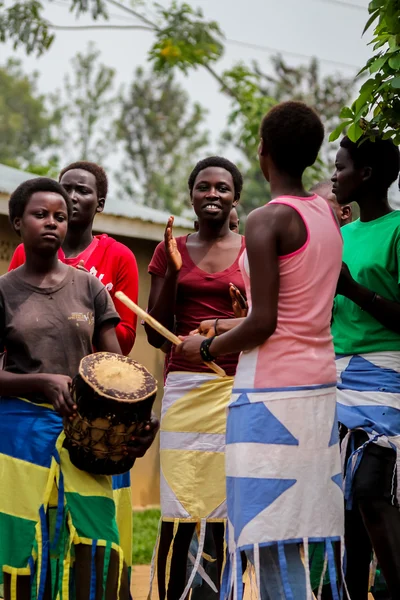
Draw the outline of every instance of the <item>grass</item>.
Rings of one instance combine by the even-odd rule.
[[[150,564],[154,546],[156,541],[160,516],[160,510],[156,509],[151,509],[142,511],[133,511],[133,565],[143,565]]]

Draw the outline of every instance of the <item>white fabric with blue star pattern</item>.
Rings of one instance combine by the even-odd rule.
[[[330,555],[331,542],[341,541],[344,531],[344,519],[342,481],[336,410],[336,388],[331,385],[276,390],[266,389],[234,389],[227,422],[226,461],[228,517],[229,531],[229,553],[232,564],[230,575],[231,587],[237,576],[237,552],[274,544],[295,544],[322,541],[328,541]],[[230,585],[225,581],[226,590]]]

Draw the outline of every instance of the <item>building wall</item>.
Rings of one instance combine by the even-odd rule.
[[[9,223],[8,218],[4,215],[0,215],[0,275],[6,272],[8,268],[9,263],[13,253],[19,242],[18,236],[13,232]]]
[[[154,444],[143,458],[137,461],[132,470],[132,497],[134,506],[150,506],[159,504],[159,435]],[[163,387],[163,370],[164,356],[162,352],[149,345],[143,326],[138,323],[136,343],[131,353],[132,358],[144,365],[158,381],[158,392],[154,408],[157,416],[160,416],[161,402]],[[146,271],[157,243],[152,241],[127,238],[120,236],[112,236],[129,247],[135,255],[138,264],[139,276],[139,305],[146,310],[150,286],[150,276]]]
[[[137,461],[132,471],[132,498],[135,506],[159,505],[159,444],[157,436],[156,441],[145,457]],[[145,366],[159,382],[159,388],[154,410],[159,416],[162,393],[163,375],[163,356],[162,352],[151,347],[147,342],[144,328],[138,323],[136,343],[130,356]],[[146,309],[150,285],[150,277],[146,271],[157,242],[149,240],[136,239],[113,235],[117,240],[131,248],[136,257],[139,271],[139,304]],[[12,230],[5,215],[0,215],[0,275],[6,272],[13,253],[20,240]]]

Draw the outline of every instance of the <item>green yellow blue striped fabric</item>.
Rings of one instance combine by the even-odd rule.
[[[78,544],[91,545],[93,566],[97,546],[105,546],[104,579],[105,584],[111,549],[118,553],[120,563],[118,589],[121,584],[124,557],[129,567],[131,563],[131,549],[127,535],[124,540],[126,556],[123,550],[118,529],[116,503],[119,507],[119,519],[121,524],[127,514],[127,526],[131,535],[131,522],[129,477],[122,476],[113,483],[111,477],[92,475],[74,467],[70,461],[68,451],[63,447],[64,435],[61,417],[48,405],[33,403],[23,399],[1,397],[0,405],[0,597],[3,596],[4,577],[7,573],[11,579],[11,600],[17,600],[17,577],[25,575],[31,576],[32,599],[42,600],[46,581],[50,576],[52,585],[52,600],[73,600],[75,595],[72,583],[74,567],[74,547]],[[91,586],[94,599],[95,579]],[[92,569],[92,576],[96,577],[96,570]]]

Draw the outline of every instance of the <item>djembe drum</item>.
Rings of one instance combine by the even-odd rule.
[[[64,419],[65,442],[64,446],[68,449],[71,461],[76,467],[92,474],[113,475],[124,473],[132,468],[134,460],[126,455],[125,449],[131,443],[131,437],[141,435],[150,419],[152,407],[157,391],[157,382],[147,369],[135,361],[125,356],[104,352],[100,352],[84,357],[81,362],[78,375],[73,379],[72,393],[77,409],[76,415],[72,420]]]

